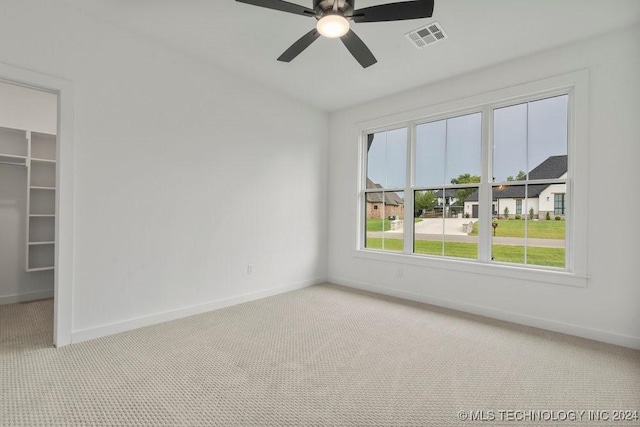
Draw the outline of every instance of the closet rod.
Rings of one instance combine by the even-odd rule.
[[[26,167],[26,165],[25,163],[7,162],[0,161],[0,164],[4,165],[13,166],[17,166]]]

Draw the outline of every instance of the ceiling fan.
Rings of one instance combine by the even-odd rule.
[[[354,8],[355,0],[313,0],[313,9],[281,0],[235,0],[239,2],[314,18],[318,21],[316,27],[303,36],[292,45],[277,59],[284,62],[290,62],[321,36],[329,38],[340,38],[345,46],[364,69],[378,62],[364,42],[350,29],[349,19],[359,23],[394,21],[424,18],[432,17],[435,0],[420,0],[408,1],[385,4],[358,9]]]

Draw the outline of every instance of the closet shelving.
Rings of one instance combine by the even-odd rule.
[[[26,132],[20,130],[0,127],[0,163],[5,165],[16,166],[26,166],[28,154],[28,145],[26,139]]]
[[[13,129],[0,127],[0,164],[27,168],[26,197],[27,204],[26,208],[27,216],[25,221],[26,227],[26,263],[25,267],[27,272],[54,270],[55,240],[55,205],[56,183],[56,135],[28,130]]]

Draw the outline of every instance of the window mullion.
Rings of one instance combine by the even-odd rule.
[[[480,262],[489,262],[491,259],[491,237],[492,197],[492,189],[491,185],[492,179],[492,149],[491,144],[493,128],[492,127],[492,110],[489,106],[482,109],[482,131],[481,152],[482,164],[481,181],[479,191],[479,215],[478,258]]]
[[[414,246],[413,237],[414,239],[414,194],[413,190],[414,184],[415,152],[416,136],[416,127],[415,123],[409,123],[407,135],[406,178],[406,182],[404,194],[403,244],[403,253],[412,255]]]
[[[359,148],[360,150],[360,156],[359,156],[361,164],[360,175],[360,183],[361,197],[359,201],[358,211],[359,217],[359,239],[358,248],[366,248],[367,218],[367,177],[368,159],[367,138],[368,134],[364,132],[361,132],[361,139]]]

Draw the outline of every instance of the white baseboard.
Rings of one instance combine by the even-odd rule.
[[[53,298],[54,296],[54,290],[42,291],[27,293],[16,295],[0,296],[0,305],[10,304],[35,300]]]
[[[344,286],[399,298],[433,305],[519,324],[580,337],[611,344],[640,350],[640,338],[593,329],[571,324],[516,313],[483,306],[473,305],[406,291],[381,287],[360,282],[330,277],[329,282]]]
[[[201,304],[142,317],[72,332],[71,343],[77,343],[114,334],[190,316],[260,299],[292,291],[327,282],[327,278],[319,278],[282,286],[213,301]]]

